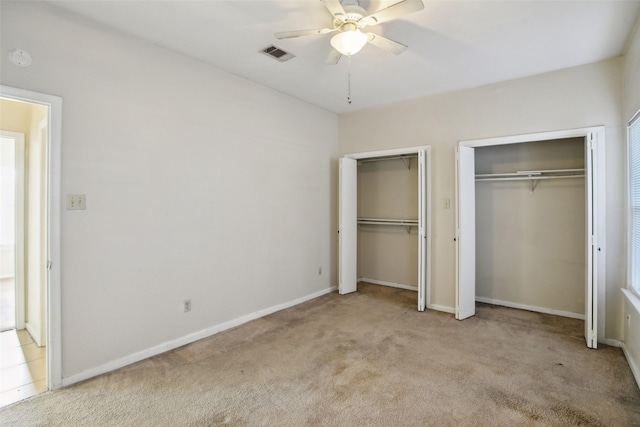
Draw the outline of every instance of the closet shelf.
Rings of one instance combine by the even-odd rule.
[[[522,171],[518,171],[514,173],[503,173],[481,174],[475,174],[476,181],[516,180],[546,179],[569,178],[584,177],[584,169],[557,169],[555,170],[542,170]]]
[[[364,159],[359,160],[358,163],[363,163],[380,161],[395,160],[402,160],[407,168],[409,170],[411,165],[410,161],[412,158],[416,158],[419,156],[416,154],[406,154],[408,155],[389,156]]]
[[[512,173],[475,174],[476,182],[492,181],[518,181],[525,180],[530,182],[530,189],[532,193],[535,188],[534,181],[553,179],[582,178],[585,176],[585,169],[556,169],[554,170],[543,170],[519,171]]]
[[[405,227],[407,233],[410,233],[410,227],[417,227],[419,224],[418,220],[404,219],[397,219],[375,218],[357,218],[357,223],[361,225],[386,225],[401,226]]]

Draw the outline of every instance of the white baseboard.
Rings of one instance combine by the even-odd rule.
[[[30,323],[25,323],[25,328],[29,333],[31,337],[34,341],[38,347],[42,347],[40,337],[36,332],[34,328]]]
[[[455,309],[452,307],[445,306],[432,304],[428,304],[426,309],[430,309],[434,310],[448,313],[453,314],[455,314]]]
[[[159,345],[132,354],[121,358],[87,370],[80,373],[69,376],[62,379],[62,388],[67,386],[123,367],[151,357],[174,349],[238,326],[248,322],[294,306],[327,294],[338,289],[334,286],[305,296],[297,299],[280,304],[242,316],[232,320],[225,322]]]
[[[623,344],[621,341],[613,339],[607,338],[603,338],[605,339],[598,339],[599,343],[602,343],[609,346],[621,348]]]
[[[541,307],[533,306],[522,304],[504,301],[488,298],[480,297],[476,296],[475,300],[479,302],[519,309],[555,315],[582,320],[586,319],[584,314],[583,314],[564,311]]]
[[[418,291],[418,287],[417,286],[401,284],[390,282],[373,279],[364,278],[360,278],[357,282],[365,282],[373,284],[391,287],[397,288],[414,291],[416,292]]]
[[[637,384],[640,389],[640,368],[635,362],[628,351],[623,341],[620,346],[622,349],[626,359],[630,367]]]

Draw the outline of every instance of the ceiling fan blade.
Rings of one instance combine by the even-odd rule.
[[[296,37],[312,35],[319,35],[326,34],[337,30],[333,29],[325,28],[323,29],[318,29],[300,30],[280,32],[273,34],[278,39],[296,38]]]
[[[336,65],[340,60],[342,56],[342,54],[335,49],[332,49],[328,57],[327,56],[326,64],[329,65]]]
[[[367,33],[368,41],[371,44],[377,47],[395,54],[398,55],[405,51],[409,47],[405,45],[382,36],[372,33]]]
[[[375,25],[419,11],[424,9],[424,3],[420,0],[403,0],[399,2],[372,14],[364,18],[363,19],[366,25]]]
[[[321,0],[322,2],[332,15],[337,18],[343,20],[346,15],[345,11],[342,5],[339,0]]]

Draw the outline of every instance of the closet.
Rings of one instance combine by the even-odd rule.
[[[583,137],[559,140],[522,143],[498,146],[480,147],[475,150],[476,181],[476,301],[584,319],[585,233],[585,213],[584,142]]]
[[[604,162],[598,143],[604,139],[603,128],[590,128],[580,130],[461,142],[457,154],[457,258],[456,317],[461,320],[474,314],[476,301],[577,318],[585,320],[585,337],[589,347],[597,347],[597,322],[599,293],[603,294],[604,276],[603,249],[597,242],[604,234],[604,195],[602,182]]]
[[[430,244],[430,185],[429,181],[430,165],[430,147],[417,147],[404,149],[352,154],[340,158],[339,269],[339,292],[344,294],[356,291],[358,282],[363,281],[375,284],[418,291],[418,310],[423,311],[428,303]]]

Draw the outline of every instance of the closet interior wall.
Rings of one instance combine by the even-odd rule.
[[[418,161],[416,156],[405,159],[391,158],[390,159],[362,160],[358,162],[357,189],[357,218],[401,219],[418,221]],[[380,225],[359,224],[358,229],[358,252],[357,273],[359,281],[364,281],[381,284],[394,284],[417,289],[418,281],[418,226]]]
[[[584,316],[585,297],[585,178],[575,178],[536,180],[498,180],[480,181],[476,177],[476,300],[485,302],[539,308],[574,317]],[[567,139],[482,147],[475,150],[476,175],[501,174],[523,171],[584,169],[584,138]]]

